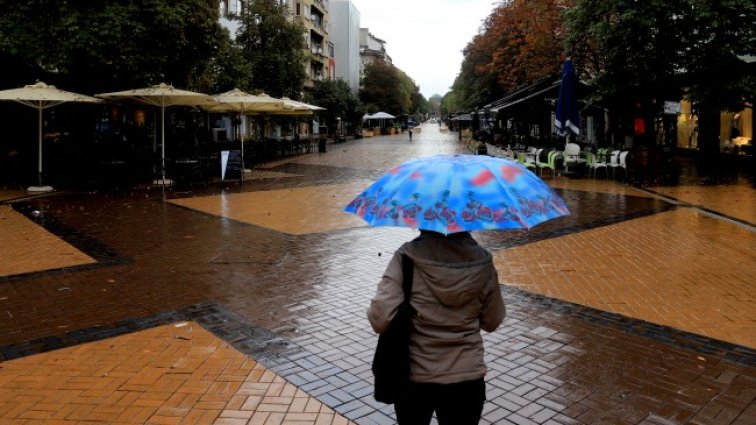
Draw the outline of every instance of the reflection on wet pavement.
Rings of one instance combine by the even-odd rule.
[[[75,232],[101,244],[85,253],[109,250],[123,260],[103,267],[74,269],[67,273],[31,274],[21,279],[0,281],[0,358],[36,358],[34,354],[190,319],[337,413],[359,424],[393,423],[393,408],[372,401],[370,363],[376,339],[364,313],[393,251],[418,232],[396,228],[340,227],[312,232],[284,231],[264,221],[248,224],[231,217],[239,207],[233,200],[291,191],[291,209],[307,204],[314,218],[324,214],[313,200],[338,194],[329,190],[373,180],[387,167],[417,154],[462,151],[454,138],[429,125],[410,143],[395,135],[331,145],[328,153],[281,163],[268,170],[288,175],[248,181],[242,187],[206,188],[187,193],[166,192],[175,204],[211,196],[217,210],[205,212],[168,203],[159,191],[89,194],[66,194],[27,201],[27,207],[42,210],[61,224],[53,233]],[[753,323],[749,300],[754,300],[754,234],[644,195],[612,183],[578,185],[558,176],[556,186],[574,214],[527,231],[479,233],[474,236],[495,253],[509,315],[501,329],[484,337],[489,368],[483,424],[664,424],[668,423],[751,424],[756,386],[755,351],[743,345]],[[21,402],[13,400],[0,409],[0,417]],[[713,315],[714,308],[731,309],[734,314]],[[697,317],[707,318],[712,327],[703,329]],[[618,311],[621,301],[636,308]],[[724,321],[744,328],[736,333]],[[728,300],[723,304],[711,303],[712,297]]]

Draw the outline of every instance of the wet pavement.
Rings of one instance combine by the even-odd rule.
[[[242,186],[184,187],[127,192],[68,193],[6,202],[0,216],[0,360],[0,423],[328,423],[393,424],[393,409],[372,400],[370,362],[376,341],[364,313],[393,250],[417,233],[407,229],[369,228],[337,209],[385,170],[407,159],[424,154],[464,152],[454,133],[442,134],[435,125],[425,125],[410,143],[405,136],[384,136],[328,145],[328,153],[304,155],[258,168]],[[548,178],[574,214],[526,231],[476,233],[476,238],[493,252],[509,313],[500,330],[486,335],[488,399],[481,424],[756,424],[756,226],[753,214],[756,192],[751,186],[733,185],[714,189],[692,186],[638,190],[609,180]],[[36,256],[9,257],[21,247],[33,246]],[[248,391],[263,377],[280,385]],[[41,365],[52,365],[55,375],[40,373]],[[216,373],[197,373],[209,361]]]

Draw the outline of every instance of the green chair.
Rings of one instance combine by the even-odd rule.
[[[538,162],[539,175],[543,176],[543,170],[548,169],[552,170],[553,177],[556,178],[556,162],[559,153],[555,149],[548,152],[547,158],[547,162]]]
[[[526,156],[524,152],[518,152],[517,155],[517,159],[519,163],[523,165],[529,169],[534,169],[537,167],[536,166],[535,162],[533,162],[527,161]]]

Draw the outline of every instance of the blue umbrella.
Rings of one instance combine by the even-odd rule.
[[[572,63],[570,59],[566,59],[564,63],[563,72],[558,99],[556,105],[556,113],[555,124],[558,136],[565,136],[569,128],[575,135],[579,134],[579,114],[577,100],[575,91],[576,87],[576,77],[574,73]]]
[[[428,230],[446,234],[468,231],[495,229],[530,228],[545,221],[570,214],[565,203],[545,182],[517,162],[481,155],[438,155],[409,161],[393,168],[352,201],[344,210],[359,216],[372,226],[394,226]]]

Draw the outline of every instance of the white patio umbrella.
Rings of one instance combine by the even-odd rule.
[[[326,110],[326,108],[321,107],[302,102],[295,101],[287,97],[283,97],[284,104],[288,107],[294,110],[313,111],[313,112],[318,111]]]
[[[266,94],[256,95],[250,94],[236,88],[226,92],[211,96],[219,103],[205,108],[211,112],[235,112],[241,115],[247,115],[254,112],[267,112],[279,110],[284,110],[285,106],[282,100],[271,97]],[[244,170],[244,151],[243,134],[240,141],[241,150],[242,170]],[[242,172],[242,180],[244,173]]]
[[[387,119],[395,119],[396,117],[392,115],[381,111],[374,114],[368,116],[367,115],[368,119],[374,119],[379,120],[381,127],[384,127],[384,121]]]
[[[374,119],[395,119],[396,117],[390,114],[381,111],[376,113],[369,116],[369,118]]]
[[[161,111],[161,180],[157,180],[153,183],[164,185],[172,182],[166,178],[165,155],[165,109],[174,106],[209,106],[217,104],[217,101],[207,94],[196,92],[176,89],[171,85],[164,83],[149,87],[116,92],[96,94],[95,96],[106,99],[113,100],[133,100],[142,103],[159,107]]]
[[[0,91],[0,100],[13,101],[20,103],[38,110],[38,119],[39,123],[38,132],[38,186],[32,186],[28,188],[29,191],[38,192],[44,192],[53,190],[52,186],[42,186],[42,179],[43,162],[42,155],[42,141],[43,137],[42,130],[42,118],[43,110],[52,107],[68,102],[101,103],[100,99],[84,95],[58,89],[54,86],[45,84],[44,82],[38,82],[32,85],[27,85],[21,88],[4,90]]]

